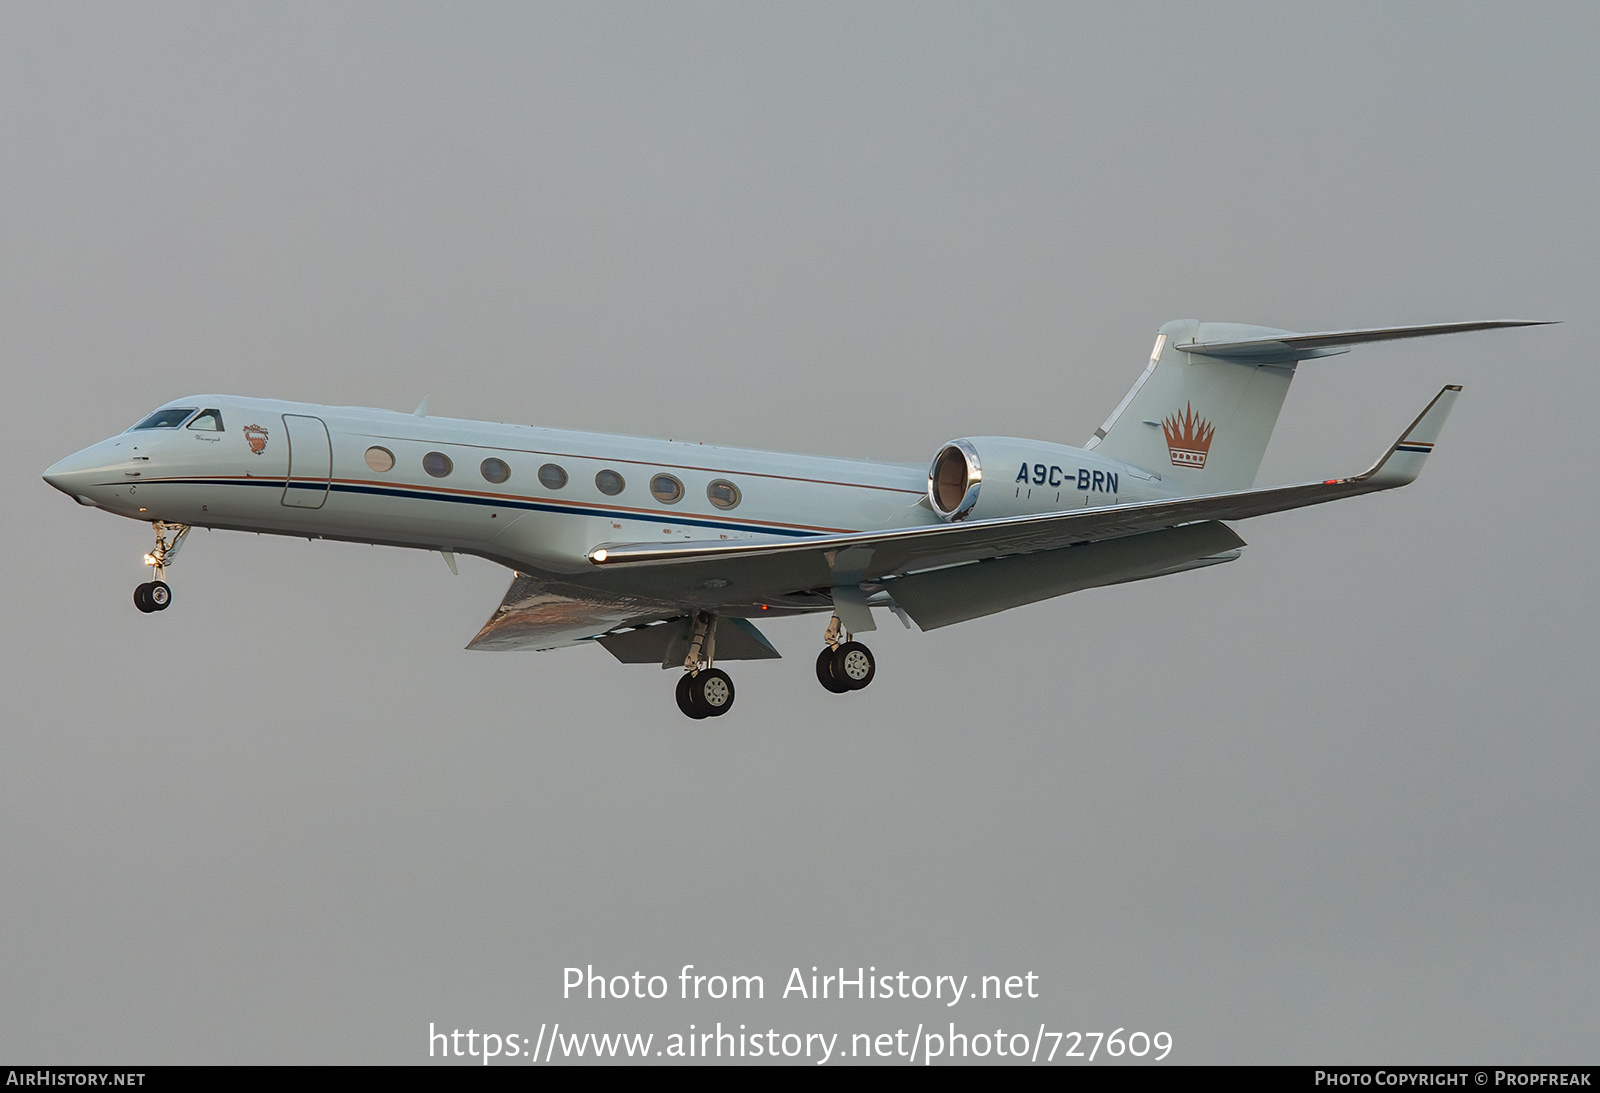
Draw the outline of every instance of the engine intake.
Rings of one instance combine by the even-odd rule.
[[[976,506],[982,479],[981,463],[976,447],[966,440],[955,440],[944,446],[934,458],[929,468],[928,499],[935,512],[947,521],[959,521],[967,517]]]

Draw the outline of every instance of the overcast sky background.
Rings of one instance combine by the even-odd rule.
[[[0,3],[0,333],[9,408],[3,454],[5,727],[0,752],[0,1060],[16,1063],[424,1062],[429,1024],[532,1036],[544,1020],[574,1031],[686,1031],[688,1024],[869,1033],[956,1021],[959,1030],[1169,1030],[1182,1062],[1593,1062],[1600,1005],[1595,474],[1600,9],[1590,4],[1090,5],[51,5]],[[1466,386],[1437,453],[1413,488],[1234,525],[1251,546],[1232,566],[1086,593],[923,635],[883,618],[874,686],[836,698],[812,674],[824,618],[771,624],[783,661],[731,665],[739,704],[725,719],[691,723],[672,704],[672,676],[588,648],[538,655],[463,652],[511,576],[485,562],[371,547],[196,531],[171,574],[174,608],[145,617],[130,602],[149,529],[74,505],[39,480],[44,467],[178,396],[206,391],[410,409],[427,393],[434,413],[919,462],[958,435],[1005,433],[1082,444],[1141,371],[1159,323],[1179,316],[1320,329],[1491,318],[1561,319],[1563,326],[1378,346],[1302,366],[1261,474],[1263,484],[1360,471],[1446,382]],[[778,1001],[789,968],[1039,975],[1039,1000],[958,1005]],[[761,1004],[562,1002],[563,967],[674,975],[682,964],[767,977]]]

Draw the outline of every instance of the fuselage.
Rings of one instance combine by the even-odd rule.
[[[394,411],[199,394],[170,402],[128,430],[63,459],[45,472],[46,481],[84,503],[137,520],[373,543],[481,556],[517,570],[603,586],[605,580],[587,561],[588,551],[603,543],[811,535],[887,529],[942,522],[930,503],[927,464],[878,462],[407,414]],[[988,472],[990,490],[1016,511],[1039,511],[1164,496],[1155,477],[1084,451],[1038,442],[1010,441],[1021,456]]]

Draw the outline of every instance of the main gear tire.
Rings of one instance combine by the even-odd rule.
[[[725,714],[732,706],[735,695],[733,683],[727,674],[720,669],[712,668],[700,672],[691,677],[690,689],[695,707],[704,710],[706,716],[716,717]]]
[[[824,647],[819,654],[816,663],[816,672],[819,683],[827,690],[833,693],[840,694],[844,693],[851,689],[847,684],[841,683],[835,675],[834,655],[835,651],[833,647]]]
[[[686,673],[680,679],[676,686],[675,697],[680,710],[687,716],[695,720],[703,719],[709,715],[708,711],[700,709],[695,703],[693,692],[693,677]]]
[[[875,675],[875,661],[869,649],[862,643],[850,641],[842,644],[834,651],[832,670],[835,678],[846,690],[858,690],[870,685]]]

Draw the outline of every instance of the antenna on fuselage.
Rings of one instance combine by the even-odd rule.
[[[429,397],[425,395],[414,410],[413,415],[419,417],[427,417]]]

